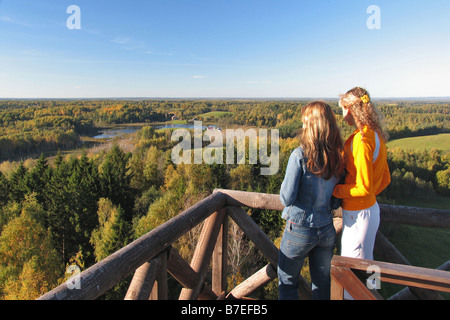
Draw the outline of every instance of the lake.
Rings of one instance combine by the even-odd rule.
[[[93,137],[93,139],[96,139],[110,141],[123,136],[134,133],[141,129],[144,126],[134,126],[132,127],[118,127],[107,129],[102,130],[100,134]],[[163,125],[151,125],[155,130],[164,129],[194,129],[194,124],[165,124]],[[214,125],[207,126],[202,126],[202,131],[210,128],[215,129],[222,129],[218,126]]]
[[[101,131],[101,134],[94,136],[93,139],[100,139],[104,140],[109,141],[114,139],[125,135],[134,133],[142,128],[143,127],[122,127],[120,128],[116,128],[106,129]]]

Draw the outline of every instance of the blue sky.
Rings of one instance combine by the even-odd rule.
[[[107,97],[221,97],[293,98],[302,97],[333,98],[357,85],[366,87],[374,97],[409,97],[450,96],[450,0],[325,1],[283,0],[67,0],[0,0],[0,98],[84,98]],[[66,22],[70,15],[66,12],[69,5],[78,5],[81,11],[81,30],[68,30]],[[365,23],[371,15],[366,10],[371,4],[380,7],[381,28],[370,30]]]

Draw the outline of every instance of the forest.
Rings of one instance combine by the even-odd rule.
[[[308,101],[303,100],[135,100],[0,100],[0,181],[0,299],[35,299],[67,279],[66,269],[73,264],[84,270],[210,194],[216,188],[224,188],[277,194],[284,176],[287,161],[292,150],[298,146],[297,136],[301,127],[300,110]],[[175,143],[170,138],[170,130],[155,130],[151,125],[159,123],[188,123],[197,120],[227,128],[277,128],[280,132],[280,169],[276,175],[260,176],[260,164],[183,164],[175,165],[171,159],[171,150]],[[406,200],[414,198],[425,202],[430,199],[443,199],[447,202],[450,195],[450,151],[434,149],[430,151],[418,150],[389,149],[388,161],[393,181],[380,197],[382,202],[403,204]],[[450,132],[450,102],[399,101],[378,101],[391,139],[446,133]],[[266,263],[240,232],[230,224],[231,243],[241,254],[229,258],[230,274],[229,285],[240,282]],[[84,143],[86,137],[93,136],[102,129],[118,125],[139,123],[143,126],[132,139],[130,150],[122,148],[119,141],[106,142],[107,146],[96,152]],[[248,213],[277,245],[282,232],[283,222],[278,213],[254,209]],[[193,252],[197,234],[195,229],[174,245],[188,262]],[[337,101],[328,101],[334,110],[344,140],[352,131],[343,121]],[[129,278],[107,293],[101,299],[123,299]],[[260,298],[276,298],[276,290],[270,286],[260,293]]]

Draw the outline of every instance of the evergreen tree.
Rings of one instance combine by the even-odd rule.
[[[221,188],[226,189],[228,186],[229,181],[229,177],[227,173],[227,168],[226,164],[220,164],[214,163],[210,165],[209,165],[211,172],[212,185],[213,189],[217,188]]]
[[[28,192],[29,190],[26,183],[28,170],[24,166],[23,162],[20,162],[19,166],[16,171],[14,171],[11,177],[9,185],[10,185],[10,197],[12,201],[21,202],[24,198],[24,197]]]
[[[110,199],[116,205],[121,207],[124,211],[124,216],[127,221],[131,221],[134,202],[133,191],[130,185],[132,177],[128,164],[131,154],[124,153],[116,143],[107,154],[100,168],[101,196]]]
[[[69,182],[69,178],[71,174],[68,163],[59,154],[55,161],[55,167],[48,185],[45,201],[45,208],[47,212],[47,225],[52,233],[56,248],[60,254],[63,262],[65,262],[79,250],[77,240],[75,229],[78,219],[76,210],[73,206],[75,194],[71,184]]]
[[[38,197],[39,202],[43,203],[45,196],[47,183],[49,182],[51,175],[51,170],[49,167],[47,160],[42,153],[37,162],[35,167],[31,170],[27,176],[27,180],[26,182],[28,189],[36,193],[37,199]]]
[[[71,208],[73,212],[74,241],[78,244],[79,250],[87,254],[86,258],[89,259],[92,248],[89,241],[93,230],[97,225],[97,204],[99,197],[99,182],[98,169],[94,162],[89,160],[85,152],[80,159],[73,159],[69,165],[71,174],[68,179],[68,183],[72,198]]]
[[[10,190],[9,183],[8,179],[6,178],[2,172],[1,170],[0,172],[0,208],[6,204],[8,202]]]

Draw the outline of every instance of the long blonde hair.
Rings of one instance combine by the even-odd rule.
[[[343,144],[333,111],[329,105],[322,101],[315,101],[302,108],[302,116],[303,128],[300,136],[300,140],[305,153],[306,158],[308,159],[307,166],[312,173],[327,180],[334,175],[338,177],[342,174],[344,167]]]
[[[355,125],[363,135],[363,129],[365,125],[379,134],[386,143],[389,139],[389,135],[383,125],[383,116],[372,102],[368,91],[360,87],[355,87],[342,96],[339,102],[339,106],[349,109],[355,121]]]

